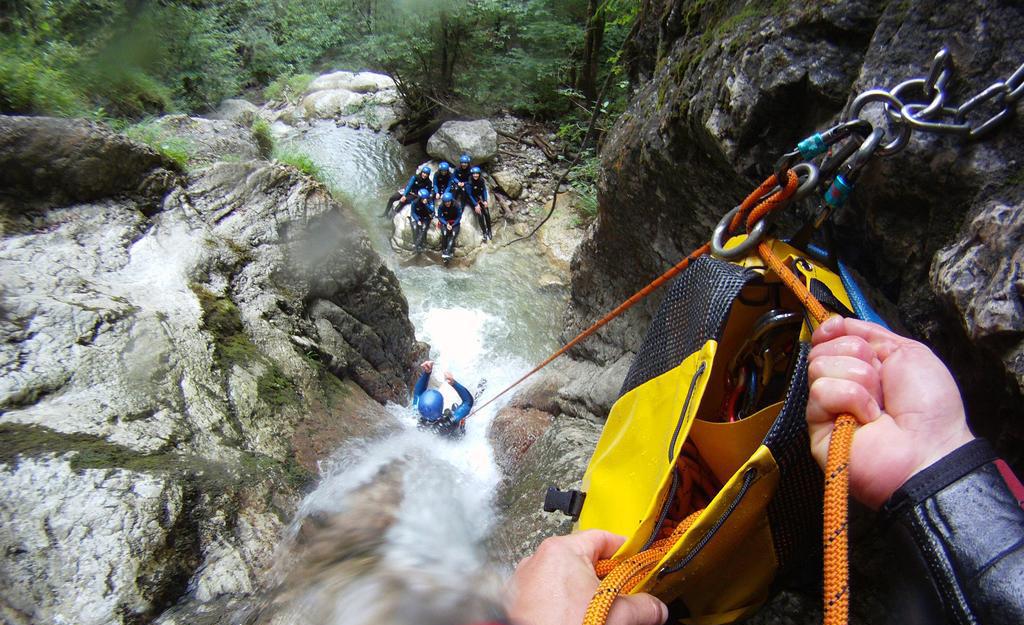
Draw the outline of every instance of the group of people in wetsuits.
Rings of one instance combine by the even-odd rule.
[[[482,234],[483,244],[493,239],[489,209],[489,192],[480,166],[471,166],[471,155],[463,154],[457,167],[453,167],[447,162],[442,161],[433,175],[430,166],[424,166],[412,176],[399,198],[399,206],[410,205],[408,218],[412,227],[414,244],[417,254],[425,248],[426,235],[435,217],[442,235],[440,250],[445,263],[452,258],[464,209],[469,206],[476,215],[477,222]]]

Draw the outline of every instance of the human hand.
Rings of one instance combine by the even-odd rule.
[[[423,362],[420,366],[422,370],[426,373],[431,373],[434,363],[431,359]]]
[[[849,468],[851,493],[863,503],[877,510],[907,479],[974,438],[966,424],[964,408],[955,382],[945,365],[923,344],[895,334],[876,324],[853,319],[833,318],[821,325],[813,334],[808,370],[810,386],[807,414],[812,453],[820,466],[824,467],[836,415],[848,412],[862,425],[854,435]]]
[[[477,214],[479,214],[481,213],[481,209],[480,205],[476,205],[474,209]]]
[[[400,198],[400,203],[402,203],[402,204],[406,203],[407,197],[406,195],[402,195]]]
[[[623,537],[601,530],[589,530],[570,535],[547,538],[534,554],[520,562],[509,583],[506,606],[511,621],[516,625],[561,625],[581,623],[599,582],[593,569],[597,560],[612,556],[625,541]],[[661,601],[649,594],[639,593],[616,597],[605,625],[662,625],[668,618],[668,609]]]
[[[448,384],[453,384],[455,383],[455,379],[453,375],[450,371],[445,371],[444,376],[445,379]]]

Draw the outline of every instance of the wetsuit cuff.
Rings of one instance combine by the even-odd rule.
[[[988,442],[983,439],[976,439],[963,445],[912,477],[895,492],[881,510],[885,518],[891,519],[900,514],[903,509],[916,506],[983,465],[996,461],[998,457]]]

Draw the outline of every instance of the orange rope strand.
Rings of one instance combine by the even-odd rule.
[[[841,414],[836,419],[828,449],[825,476],[823,545],[824,549],[824,590],[823,595],[824,625],[847,625],[849,617],[848,507],[849,487],[848,466],[853,436],[857,426],[855,418],[848,414]],[[806,308],[818,324],[822,323],[829,317],[829,313],[809,291],[802,281],[777,257],[767,243],[761,243],[758,248],[759,254],[765,262],[782,280]]]

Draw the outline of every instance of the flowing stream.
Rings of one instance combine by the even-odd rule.
[[[398,277],[409,304],[409,313],[419,339],[431,345],[430,356],[436,363],[431,385],[440,388],[449,404],[458,400],[453,390],[443,383],[442,371],[448,370],[480,400],[487,399],[523,374],[556,348],[565,293],[540,288],[538,278],[551,267],[533,244],[520,244],[500,250],[495,246],[477,256],[476,262],[467,267],[409,263],[408,254],[394,252],[390,244],[391,222],[381,216],[387,198],[406,182],[424,155],[399,145],[390,135],[341,127],[325,121],[291,138],[291,144],[309,155],[322,168],[328,180],[360,215],[377,251]],[[304,500],[296,524],[309,514],[338,512],[351,503],[347,496],[373,480],[380,470],[399,461],[403,494],[395,521],[386,532],[385,551],[405,568],[428,573],[432,579],[461,579],[487,565],[482,545],[495,523],[492,498],[500,477],[486,433],[499,402],[468,420],[466,437],[459,441],[444,440],[417,429],[413,409],[393,404],[387,408],[400,417],[404,429],[382,441],[352,443],[336,452],[324,468],[320,486]]]

